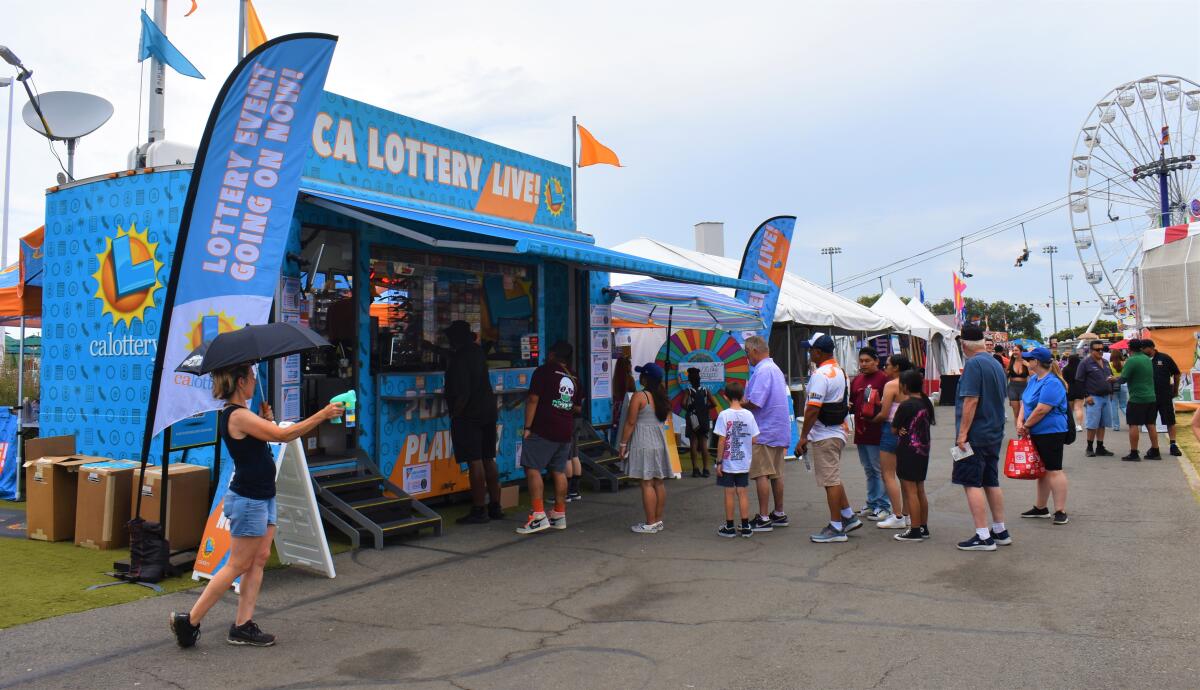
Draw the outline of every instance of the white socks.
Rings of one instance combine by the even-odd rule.
[[[992,530],[997,534],[1001,533],[1005,531],[1005,523],[1001,522],[993,522],[992,525]]]
[[[851,508],[847,507],[842,509],[841,512],[843,519],[848,520],[853,517],[854,513]]]
[[[841,532],[843,529],[843,523],[840,521],[831,521],[830,524],[835,530]]]
[[[985,541],[991,538],[988,528],[977,528],[976,531],[978,538]]]

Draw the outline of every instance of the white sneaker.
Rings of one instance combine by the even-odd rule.
[[[856,511],[855,515],[866,516],[873,512],[869,505],[863,505],[860,509]]]
[[[549,514],[549,524],[552,529],[565,530],[567,527],[567,521],[565,512],[563,513],[557,513],[552,510]]]
[[[631,532],[642,534],[654,534],[658,532],[658,529],[653,525],[642,523],[631,526]]]
[[[877,521],[884,520],[892,514],[889,510],[879,508],[865,515],[866,519],[873,521]]]
[[[544,513],[536,514],[531,513],[525,525],[516,528],[516,533],[521,534],[530,534],[546,530],[550,527],[550,521]]]
[[[663,531],[665,528],[664,522],[661,520],[649,526],[654,529],[655,534],[656,533]]]
[[[893,514],[886,518],[877,522],[877,527],[883,529],[904,529],[908,527],[903,516]]]
[[[1076,425],[1076,431],[1080,433],[1084,431],[1081,425]]]

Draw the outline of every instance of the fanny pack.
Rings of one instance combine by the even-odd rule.
[[[849,388],[848,380],[843,370],[843,375],[845,382],[844,392],[842,400],[835,403],[828,402],[823,404],[820,409],[818,416],[818,420],[825,426],[836,426],[842,424],[849,414],[848,398]]]

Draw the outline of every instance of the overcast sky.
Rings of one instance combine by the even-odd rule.
[[[696,221],[725,221],[727,256],[740,256],[749,232],[766,216],[790,213],[799,217],[789,269],[825,285],[829,269],[819,247],[840,245],[834,271],[846,276],[930,247],[1063,196],[1077,130],[1095,102],[1119,83],[1162,72],[1200,81],[1200,2],[1189,1],[1027,2],[680,2],[530,3],[255,0],[268,35],[317,30],[341,36],[326,89],[560,162],[569,164],[571,114],[620,155],[627,168],[591,167],[579,174],[579,226],[607,247],[644,235],[691,248]],[[145,117],[139,118],[138,13],[144,3],[136,0],[59,0],[39,3],[4,1],[0,37],[33,71],[41,91],[80,90],[104,96],[117,108],[111,121],[79,145],[76,177],[124,169],[127,152],[145,138]],[[167,34],[209,79],[200,82],[168,71],[167,138],[196,145],[216,91],[236,60],[236,0],[199,0],[199,10],[185,19],[190,0],[171,0]],[[1022,245],[1019,231],[967,248],[969,296],[1015,302],[1048,300],[1050,272],[1039,247],[1052,243],[1064,248],[1055,269],[1080,274],[1065,209],[1027,225],[1034,258],[1020,270],[1011,266]],[[19,120],[25,95],[19,92],[14,125],[11,248],[18,236],[42,223],[44,192],[59,170],[45,143]],[[923,277],[930,302],[950,296],[956,253],[886,277],[901,294],[910,291],[905,278]],[[1071,298],[1095,297],[1077,276]],[[1095,307],[1073,309],[1076,323],[1089,319]],[[844,294],[878,292],[878,279]]]

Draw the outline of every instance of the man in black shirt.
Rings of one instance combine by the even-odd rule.
[[[1154,342],[1149,339],[1142,339],[1142,353],[1151,358],[1153,367],[1156,401],[1159,418],[1167,427],[1170,444],[1170,453],[1173,457],[1183,455],[1176,442],[1176,422],[1173,400],[1178,396],[1181,372],[1174,360],[1169,355],[1157,351]],[[1146,458],[1153,459],[1148,451]],[[1150,434],[1155,434],[1155,430],[1149,429]]]
[[[450,418],[450,432],[456,460],[468,464],[472,504],[471,512],[456,521],[461,524],[480,524],[504,517],[500,504],[500,491],[498,469],[495,460],[497,441],[497,406],[486,363],[484,351],[477,343],[468,323],[464,321],[454,321],[444,331],[451,347],[445,374],[445,398]]]

